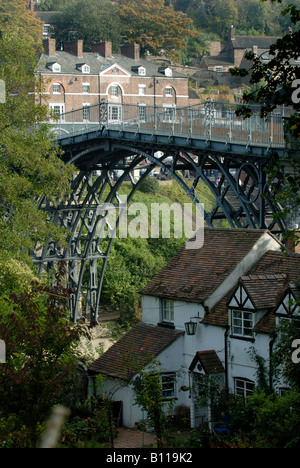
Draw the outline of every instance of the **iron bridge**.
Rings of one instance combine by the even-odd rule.
[[[77,170],[71,183],[71,191],[68,199],[61,201],[58,207],[53,206],[45,196],[40,201],[40,208],[47,211],[52,222],[69,230],[67,246],[63,247],[50,240],[35,250],[34,259],[40,271],[53,269],[58,261],[64,260],[68,266],[68,282],[74,293],[71,298],[71,317],[74,322],[82,315],[90,317],[91,322],[97,322],[104,274],[114,236],[103,236],[104,232],[116,233],[120,219],[120,201],[119,190],[124,182],[130,187],[129,202],[141,183],[155,171],[161,179],[173,178],[198,207],[201,203],[201,186],[206,185],[212,195],[213,203],[210,207],[204,206],[204,220],[208,226],[227,226],[233,228],[269,229],[274,232],[280,232],[285,229],[284,221],[273,216],[281,209],[273,201],[265,170],[272,151],[282,156],[285,148],[283,117],[288,116],[288,109],[280,108],[265,121],[259,117],[259,108],[253,107],[253,116],[244,120],[236,116],[237,105],[208,101],[199,105],[182,108],[124,105],[106,102],[58,116],[52,123],[53,133],[64,153],[62,157],[66,164],[74,164]],[[106,210],[98,207],[116,206],[117,217],[114,226],[110,225]]]

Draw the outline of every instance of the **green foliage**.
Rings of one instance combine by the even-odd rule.
[[[30,440],[34,443],[38,435],[38,423],[46,420],[50,408],[55,404],[68,402],[68,398],[76,388],[73,380],[77,363],[76,350],[81,334],[80,329],[69,321],[69,291],[63,285],[61,281],[65,272],[62,266],[56,277],[57,284],[52,287],[36,282],[32,285],[30,290],[17,294],[12,294],[0,297],[0,305],[1,309],[0,322],[1,337],[6,343],[7,360],[5,364],[0,365],[0,391],[1,413],[7,416],[15,414],[20,427],[24,425],[30,432]]]
[[[163,396],[163,390],[161,378],[160,362],[153,360],[145,369],[140,371],[138,375],[132,382],[132,386],[135,393],[135,397],[134,402],[146,412],[147,420],[150,425],[154,427],[154,431],[157,437],[157,441],[158,447],[161,446],[162,440],[167,428],[168,417],[167,415],[174,404],[174,400],[166,401]]]
[[[54,226],[47,222],[46,214],[38,208],[38,201],[45,193],[54,204],[66,195],[73,168],[65,166],[59,157],[60,152],[53,142],[50,132],[50,127],[46,124],[48,108],[35,101],[35,95],[32,91],[36,91],[37,95],[42,92],[42,87],[35,77],[37,62],[37,55],[41,50],[41,24],[26,7],[24,0],[13,0],[8,4],[4,0],[0,0],[0,78],[5,81],[7,90],[6,103],[0,105],[0,242],[1,256],[9,256],[29,262],[28,250],[33,248],[36,242],[41,242],[48,236],[63,240],[63,234]]]
[[[157,179],[153,177],[148,177],[144,179],[139,186],[139,191],[146,193],[156,194],[159,190],[159,183]]]
[[[89,51],[92,44],[96,42],[105,41],[111,41],[113,44],[113,50],[117,52],[121,41],[122,28],[120,22],[116,5],[105,0],[88,0],[88,6],[86,0],[79,0],[71,3],[67,2],[63,8],[62,14],[57,15],[53,20],[54,32],[57,41],[62,43],[66,41],[70,40],[70,32],[72,32],[71,39],[73,40],[76,38],[84,40],[85,51]]]
[[[291,391],[282,396],[274,394],[256,393],[249,397],[245,400],[241,398],[231,399],[228,403],[228,414],[232,422],[231,430],[227,446],[234,448],[300,448],[300,397],[299,393]]]

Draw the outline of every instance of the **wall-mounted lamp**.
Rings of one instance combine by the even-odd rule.
[[[192,322],[190,319],[190,321],[185,323],[184,325],[185,325],[186,334],[191,336],[194,335],[195,335],[197,327],[197,322]]]
[[[200,319],[199,313],[198,311],[198,316],[194,317],[191,317],[189,322],[187,322],[183,325],[185,325],[186,334],[190,336],[192,336],[196,334],[197,324],[197,322],[193,322],[192,319]]]

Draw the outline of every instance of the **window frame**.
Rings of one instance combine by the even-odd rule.
[[[91,87],[90,83],[82,83],[82,93],[85,94],[90,94],[90,85]]]
[[[232,308],[230,312],[231,314],[231,324],[232,336],[235,337],[247,339],[253,339],[253,326],[254,328],[253,312],[245,309],[236,309]],[[246,326],[246,322],[251,322],[251,326]],[[239,314],[242,316],[238,317],[234,314]],[[244,317],[247,313],[250,317]],[[237,329],[241,329],[241,333],[239,333]],[[240,325],[236,323],[239,319]],[[250,333],[246,333],[246,330],[250,331]]]
[[[90,122],[90,110],[91,106],[90,103],[83,103],[83,108],[82,106],[83,112],[83,122],[88,123]]]
[[[241,377],[235,377],[234,380],[234,394],[235,396],[239,396],[245,399],[249,396],[253,395],[255,387],[255,382],[249,379]],[[243,391],[238,392],[237,388],[241,389]],[[247,386],[251,386],[251,388],[247,388]]]
[[[174,324],[174,301],[172,300],[166,299],[162,299],[162,305],[161,303],[162,309],[162,322],[165,323],[170,324]]]
[[[169,400],[176,399],[176,372],[165,372],[160,374],[160,382],[162,390],[162,394],[163,400]]]
[[[53,93],[53,94],[58,95],[62,94],[61,91],[62,85],[59,83],[53,83],[52,87]],[[55,87],[57,87],[56,91],[55,88]]]

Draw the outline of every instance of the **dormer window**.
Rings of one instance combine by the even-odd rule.
[[[164,74],[167,77],[171,77],[173,76],[173,72],[171,68],[169,67],[160,67],[158,70],[159,72]]]
[[[141,76],[145,76],[146,74],[146,69],[143,67],[139,67],[138,70],[138,74]]]
[[[253,336],[253,313],[251,312],[246,311],[242,310],[232,310],[231,313],[232,332],[233,336],[236,336],[250,338]]]
[[[146,68],[142,66],[134,66],[130,69],[135,72],[140,76],[146,76]]]
[[[86,64],[79,64],[81,65],[77,65],[77,68],[84,74],[89,74],[90,72],[90,66]]]
[[[60,73],[61,71],[61,65],[56,62],[52,63],[51,63],[46,66],[53,72],[56,73]]]
[[[240,284],[232,296],[228,304],[228,307],[230,312],[231,330],[232,336],[239,338],[243,338],[248,339],[253,337],[253,328],[255,324],[255,314],[256,310],[245,288]]]

